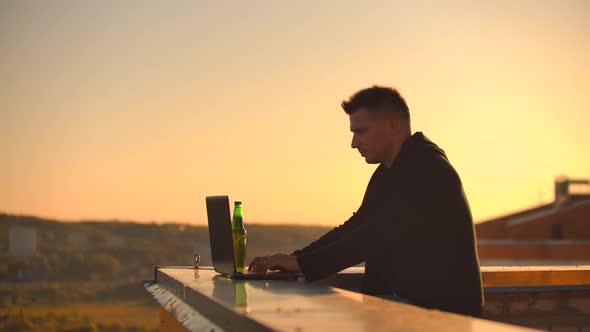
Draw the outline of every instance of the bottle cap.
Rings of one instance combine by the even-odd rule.
[[[236,206],[237,205],[241,205],[243,203],[240,201],[235,201]]]

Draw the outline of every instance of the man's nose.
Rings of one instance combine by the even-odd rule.
[[[358,142],[356,135],[353,135],[352,141],[351,143],[351,147],[354,149],[358,148],[358,144],[357,140]]]

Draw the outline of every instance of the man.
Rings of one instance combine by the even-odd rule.
[[[263,273],[270,269],[302,272],[306,280],[312,281],[324,278],[345,268],[365,261],[365,272],[362,288],[363,293],[387,297],[397,297],[416,305],[475,316],[482,314],[483,293],[472,218],[459,176],[449,162],[443,150],[419,132],[411,134],[410,115],[405,101],[396,89],[374,86],[358,92],[342,104],[344,111],[349,115],[353,149],[357,149],[368,164],[380,164],[371,177],[360,208],[351,218],[306,247],[289,255],[283,254],[255,258],[249,266],[250,270]]]

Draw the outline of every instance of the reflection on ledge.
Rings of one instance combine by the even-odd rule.
[[[217,274],[213,279],[213,297],[223,299],[224,302],[229,303],[233,301],[235,304],[234,309],[238,312],[245,314],[250,313],[250,308],[248,300],[248,294],[246,282],[241,280],[234,280]]]

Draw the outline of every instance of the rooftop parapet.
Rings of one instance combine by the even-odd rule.
[[[585,198],[590,198],[590,179],[575,179],[569,178],[565,176],[558,176],[555,180],[555,204],[559,205],[565,202],[567,202],[574,198],[580,197]]]

